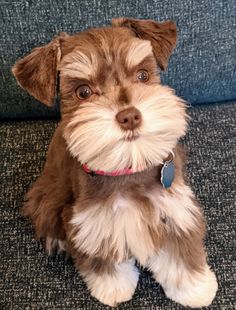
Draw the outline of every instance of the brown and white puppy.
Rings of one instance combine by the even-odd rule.
[[[30,218],[35,228],[37,238],[44,238],[49,253],[56,248],[67,251],[73,258],[92,295],[105,304],[112,306],[131,299],[137,284],[139,273],[135,265],[135,260],[152,271],[155,278],[163,287],[168,297],[185,306],[200,307],[209,305],[215,296],[217,288],[216,277],[207,264],[204,243],[205,227],[202,213],[191,190],[184,180],[183,171],[183,157],[177,141],[186,133],[187,119],[185,104],[169,87],[161,85],[157,68],[165,69],[170,55],[176,43],[176,27],[172,22],[158,23],[153,21],[121,18],[113,20],[111,27],[92,29],[72,36],[61,34],[45,46],[34,49],[32,53],[17,62],[13,68],[13,73],[20,85],[36,98],[49,106],[53,105],[57,84],[58,72],[60,78],[61,120],[50,145],[44,170],[29,192],[23,210],[24,215]],[[172,152],[174,153],[175,177],[170,188],[164,188],[161,183],[161,168]]]

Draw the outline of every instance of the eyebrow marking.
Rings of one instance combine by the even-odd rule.
[[[95,76],[98,66],[98,62],[96,56],[90,53],[90,57],[89,57],[82,52],[78,51],[76,51],[65,56],[62,61],[58,67],[58,68],[63,76],[68,76],[74,78],[88,79],[88,80]]]
[[[135,38],[133,42],[131,44],[129,48],[126,60],[126,64],[129,70],[136,66],[140,63],[148,56],[152,56],[153,54],[152,49],[151,42],[147,40],[143,40],[137,39]]]

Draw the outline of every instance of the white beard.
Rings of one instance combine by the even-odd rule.
[[[101,98],[94,102],[87,102],[81,105],[75,113],[65,129],[64,136],[71,154],[79,160],[82,164],[86,163],[91,170],[102,170],[108,172],[129,168],[132,168],[133,172],[143,170],[161,164],[177,144],[179,138],[185,134],[187,125],[185,107],[184,102],[174,94],[170,88],[160,85],[142,85],[135,86],[132,92],[133,95],[131,105],[136,107],[142,113],[142,122],[141,127],[135,130],[135,134],[140,134],[136,140],[128,141],[131,132],[124,132],[119,126],[115,117],[119,111],[118,106],[106,98]]]

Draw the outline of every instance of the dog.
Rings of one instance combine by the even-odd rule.
[[[150,270],[157,282],[161,284],[167,297],[185,306],[196,307],[208,306],[214,298],[217,290],[217,281],[215,275],[208,265],[204,246],[205,224],[202,211],[185,179],[184,166],[184,152],[178,140],[186,134],[188,123],[185,101],[177,97],[172,89],[161,84],[160,71],[166,68],[171,54],[176,44],[177,30],[175,24],[170,21],[160,23],[150,20],[142,20],[127,18],[117,18],[112,20],[112,26],[92,29],[73,35],[62,33],[56,37],[47,45],[36,48],[27,56],[17,61],[12,70],[14,75],[20,86],[37,99],[48,106],[52,106],[58,90],[60,94],[61,110],[61,119],[49,147],[44,170],[27,194],[22,214],[30,219],[36,231],[36,238],[45,240],[46,249],[50,255],[54,250],[65,251],[71,256],[92,295],[102,303],[113,306],[131,299],[137,285],[139,274],[136,262]]]

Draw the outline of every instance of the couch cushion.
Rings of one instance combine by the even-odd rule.
[[[1,3],[0,20],[1,37],[0,42],[0,66],[1,70],[0,89],[0,117],[19,118],[52,116],[58,114],[58,109],[51,110],[42,106],[18,87],[10,71],[11,67],[18,58],[29,52],[32,48],[49,42],[51,38],[61,31],[65,31],[69,33],[75,33],[89,27],[100,26],[110,23],[111,18],[117,16],[128,16],[138,18],[152,19],[161,21],[169,19],[173,20],[177,23],[179,30],[179,38],[177,47],[171,59],[168,70],[163,76],[164,82],[174,87],[178,94],[194,104],[235,99],[236,95],[236,26],[235,22],[236,6],[236,0],[220,0],[216,1],[208,0],[203,1],[187,0],[176,0],[166,1],[146,0],[135,1],[127,0],[95,1],[42,0],[44,1],[5,1]]]
[[[45,121],[7,122],[1,122],[0,169],[1,186],[0,191],[0,246],[1,250],[0,269],[0,309],[7,309],[107,309],[90,296],[81,278],[75,270],[71,260],[67,260],[63,255],[48,257],[40,243],[34,240],[34,234],[31,224],[20,216],[20,210],[25,192],[40,173],[44,163],[47,147],[57,123],[53,121]],[[235,241],[236,209],[235,200],[236,192],[235,185],[236,181],[235,136],[235,104],[229,104],[195,107],[190,110],[192,118],[189,131],[183,142],[189,147],[189,160],[187,168],[189,179],[196,194],[203,207],[208,224],[208,230],[206,244],[209,256],[209,263],[216,272],[219,283],[219,290],[213,304],[209,309],[234,309],[236,302],[234,273],[233,266],[235,254]],[[143,271],[133,300],[123,304],[118,309],[154,309],[170,310],[184,309],[165,297],[163,292],[159,285],[155,283],[148,271]]]

